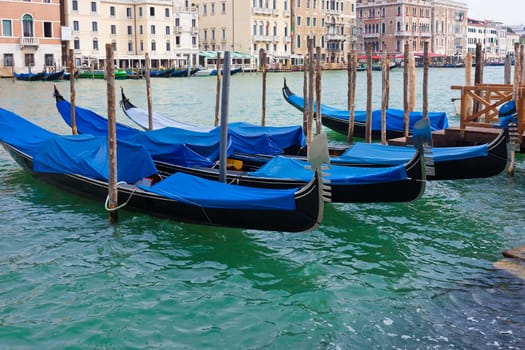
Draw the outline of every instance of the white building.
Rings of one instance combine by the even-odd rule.
[[[70,0],[63,10],[66,14],[67,22],[71,32],[71,41],[69,47],[74,49],[76,65],[96,69],[102,68],[106,56],[105,51],[105,44],[111,44],[114,50],[115,64],[120,68],[133,68],[144,65],[145,54],[149,53],[153,68],[185,66],[189,64],[193,66],[197,64],[198,48],[198,16],[195,8],[186,0],[100,0],[86,1]]]

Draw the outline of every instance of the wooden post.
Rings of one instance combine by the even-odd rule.
[[[214,126],[217,127],[219,123],[220,102],[221,90],[221,75],[220,60],[221,56],[220,52],[217,52],[217,57],[216,68],[217,72],[216,83],[216,98],[215,113]]]
[[[416,100],[416,66],[415,57],[412,46],[410,46],[409,53],[409,59],[410,63],[409,68],[410,69],[409,74],[410,75],[409,82],[409,111],[411,112],[415,110]]]
[[[404,134],[405,138],[409,136],[409,114],[410,116],[409,105],[408,87],[409,81],[409,45],[407,42],[404,46],[404,56],[403,79],[403,98],[404,120]]]
[[[115,224],[118,220],[118,214],[116,210],[111,210],[116,208],[118,204],[118,189],[117,181],[118,177],[117,170],[117,150],[116,145],[117,141],[116,128],[115,92],[115,80],[113,59],[114,57],[112,46],[111,44],[106,44],[106,70],[107,92],[108,118],[108,150],[109,164],[108,197],[109,199],[108,204],[110,219],[110,223]]]
[[[230,81],[230,51],[224,51],[224,75],[222,83],[221,113],[220,122],[220,158],[219,181],[226,183],[227,148],[228,130],[228,113],[229,103]]]
[[[521,71],[521,67],[522,61],[521,63],[520,49],[520,45],[519,43],[515,43],[514,51],[515,53],[514,58],[515,56],[514,75],[513,94],[513,98],[516,103],[518,100],[518,88],[520,84]]]
[[[475,78],[475,84],[482,84],[483,82],[483,59],[482,44],[477,42],[476,47],[476,57]]]
[[[308,68],[308,124],[307,141],[309,145],[314,137],[313,127],[314,125],[314,60],[313,39],[309,37],[307,42],[308,50],[308,66],[305,68]]]
[[[309,110],[308,101],[309,103],[308,92],[308,64],[310,57],[309,58],[307,54],[304,58],[303,69],[303,131],[308,138],[308,124],[309,116],[308,114]]]
[[[261,126],[265,126],[266,101],[266,89],[267,69],[266,62],[267,56],[266,58],[266,53],[263,49],[262,54],[262,59],[263,57],[262,66],[262,97]]]
[[[308,114],[308,144],[310,144],[313,140],[314,108],[314,70],[313,39],[309,38],[307,43],[308,49],[308,100],[309,111]]]
[[[372,139],[372,81],[372,59],[371,46],[368,46],[366,51],[367,59],[367,93],[366,114],[365,137],[365,142],[371,143]]]
[[[146,52],[145,55],[145,66],[146,88],[147,92],[148,114],[148,128],[149,130],[153,130],[153,115],[151,87],[150,69],[151,65],[150,57],[148,52]]]
[[[76,116],[75,101],[76,97],[75,88],[75,73],[74,50],[70,48],[69,53],[69,60],[70,82],[70,114],[72,133],[73,135],[77,135],[78,133],[76,122]]]
[[[422,92],[423,100],[422,113],[424,119],[429,120],[428,113],[428,78],[430,58],[429,57],[428,48],[429,44],[427,40],[424,43],[424,58],[423,56],[424,61],[423,82],[422,81],[423,93]]]
[[[511,84],[511,67],[512,63],[511,62],[511,58],[509,54],[507,53],[505,60],[504,73],[504,84]]]
[[[385,46],[383,49],[383,55],[381,64],[382,66],[382,92],[381,115],[381,140],[382,144],[387,144],[386,131],[386,111],[388,107],[388,84],[389,84],[388,80],[389,60],[387,50]]]
[[[525,58],[525,51],[524,46],[522,43],[520,46],[520,77],[519,84],[522,85],[524,84],[525,80],[525,64],[524,66]]]
[[[474,81],[474,85],[482,84],[483,82],[483,59],[482,44],[477,42],[476,47],[476,56],[475,60],[476,60],[475,72]],[[477,113],[480,110],[481,106],[478,101],[474,101],[473,104],[473,113]],[[475,91],[476,94],[480,94],[481,96],[481,92]]]
[[[357,60],[357,52],[353,49],[348,56],[349,67],[348,68],[349,71],[348,76],[348,99],[349,121],[348,134],[347,139],[349,143],[353,142],[354,129],[355,109],[355,96],[356,82]]]
[[[322,130],[322,126],[321,103],[321,49],[318,45],[316,48],[316,62],[317,62],[315,75],[316,79],[316,95],[315,99],[316,103],[316,122],[317,120],[316,127],[316,135],[320,134]]]
[[[471,86],[472,84],[472,55],[470,52],[466,54],[465,61],[465,85],[467,86]],[[460,117],[463,121],[463,118],[467,118],[473,111],[472,101],[472,97],[469,95],[470,96],[465,96],[461,103],[465,103],[465,107],[466,115],[460,115]],[[464,95],[462,92],[462,99]]]

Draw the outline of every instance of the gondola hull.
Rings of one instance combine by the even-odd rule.
[[[421,196],[425,188],[424,180],[425,176],[421,169],[421,155],[417,154],[405,166],[406,178],[397,177],[378,180],[362,181],[343,181],[331,184],[331,201],[345,203],[399,202],[407,202],[415,200]],[[228,183],[233,183],[245,186],[264,188],[291,188],[305,185],[306,181],[302,179],[281,177],[265,177],[255,176],[245,171],[244,172],[228,170],[226,174]],[[167,175],[177,172],[181,172],[213,180],[218,180],[219,176],[217,169],[198,167],[191,167],[162,162],[154,158],[157,169]],[[122,107],[133,106],[123,95]],[[345,175],[357,177],[356,172],[349,169]],[[56,90],[57,104],[64,100]],[[261,165],[251,161],[248,167],[252,166],[257,167]],[[77,120],[82,117],[84,113],[76,112]],[[63,119],[68,122],[68,116],[62,113]],[[79,133],[84,131],[79,127]],[[82,123],[77,123],[77,127]],[[64,110],[69,111],[68,107]]]
[[[451,180],[481,178],[491,177],[499,174],[506,169],[508,161],[508,129],[502,129],[495,139],[486,145],[451,147],[437,147],[433,148],[433,163],[434,173],[426,173],[427,180]],[[360,154],[365,153],[363,161],[359,155],[353,155],[351,147],[364,146],[361,144],[356,144],[347,149],[338,161],[334,161],[336,164],[354,166],[392,166],[400,163],[400,159],[394,155],[391,162],[385,157],[374,158],[374,145],[365,145],[364,150],[359,151]],[[458,150],[455,157],[447,157],[445,152]],[[397,146],[384,146],[378,145],[381,147],[395,149],[401,147]],[[484,147],[474,153],[472,150],[476,147]],[[350,154],[351,156],[345,158],[345,154]]]
[[[344,135],[348,135],[349,127],[350,112],[321,104],[321,122],[325,127]],[[394,109],[387,109],[386,137],[390,139],[404,136],[404,118],[402,111]],[[354,120],[353,127],[353,137],[366,138],[366,111],[358,111]],[[304,109],[304,99],[297,96],[289,89],[285,81],[282,91],[284,99],[292,106],[302,112]],[[434,130],[440,130],[445,129],[448,125],[448,118],[444,112],[431,112],[429,115],[431,126]],[[381,140],[381,120],[380,111],[373,111],[371,119],[372,120],[371,135],[372,139]],[[409,117],[410,121],[410,128],[422,117],[422,113],[412,112]],[[314,108],[314,116],[316,112],[316,108]]]
[[[123,201],[128,201],[125,208],[129,210],[149,214],[153,216],[191,223],[219,226],[265,230],[277,231],[298,232],[310,230],[318,226],[322,219],[322,200],[320,196],[320,181],[316,175],[310,183],[297,191],[295,195],[296,210],[287,211],[283,210],[266,210],[207,208],[171,199],[142,190],[136,186],[125,184],[118,184],[118,197]],[[2,142],[4,148],[20,166],[34,177],[67,192],[103,202],[108,196],[108,182],[96,180],[84,176],[71,174],[40,173],[33,171],[32,159],[9,144]]]
[[[370,183],[334,184],[331,185],[331,202],[336,203],[366,203],[389,202],[409,202],[420,198],[425,189],[425,174],[423,168],[422,157],[418,155],[410,162],[405,166],[407,173],[407,178],[399,180],[389,181],[379,181]],[[243,186],[265,188],[291,188],[304,186],[306,182],[296,179],[261,177],[249,175],[245,172],[230,171],[226,173],[228,183],[234,183]],[[217,169],[203,168],[194,168],[175,165],[156,161],[155,164],[159,171],[167,175],[176,172],[181,172],[213,180],[219,180],[219,173]]]

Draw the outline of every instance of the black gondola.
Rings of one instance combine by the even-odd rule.
[[[118,150],[119,181],[118,186],[118,197],[125,200],[126,209],[185,222],[238,228],[297,232],[310,230],[318,226],[322,220],[324,204],[320,176],[320,171],[315,171],[313,178],[305,186],[287,190],[257,189],[221,183],[178,173],[163,179],[155,173],[156,169],[147,151],[140,145],[119,141]],[[18,164],[36,178],[69,192],[102,201],[107,198],[108,190],[107,178],[98,167],[108,166],[103,156],[82,158],[83,152],[94,152],[100,156],[107,145],[107,138],[82,135],[62,136],[51,133],[37,126],[9,111],[0,108],[0,143]],[[160,181],[145,183],[142,176],[147,173]],[[70,169],[81,169],[82,175]],[[98,170],[92,176],[95,163]],[[134,170],[121,172],[121,166],[126,170]],[[77,162],[78,157],[83,159]]]
[[[490,143],[470,146],[448,147],[432,147],[432,157],[434,165],[434,173],[426,173],[427,180],[444,180],[478,178],[483,178],[497,175],[506,169],[508,157],[507,141],[508,129],[502,126],[500,133]],[[332,163],[341,165],[375,167],[400,165],[409,161],[414,157],[415,147],[396,146],[358,142],[345,149],[340,146],[336,149],[331,148],[331,154],[339,156],[332,158]],[[135,106],[125,95],[121,90],[122,95],[121,106],[126,116],[143,128],[147,122],[147,112]],[[171,125],[189,129],[198,128],[196,125],[184,123],[154,112],[153,119],[153,126]],[[249,162],[256,162],[258,157],[242,157]],[[301,155],[302,151],[292,150],[288,155]]]
[[[421,150],[415,154],[412,159],[405,164],[381,168],[373,168],[342,166],[333,165],[330,170],[331,189],[331,202],[407,202],[415,200],[421,196],[425,188],[425,174],[422,159],[423,155]],[[246,186],[270,188],[288,188],[304,185],[310,175],[302,170],[302,161],[284,157],[269,157],[270,163],[255,171],[241,171],[227,170],[227,182]],[[106,134],[107,120],[91,111],[76,106],[75,116],[77,128],[80,133],[95,134]],[[218,169],[211,167],[189,167],[160,161],[153,156],[157,168],[165,173],[182,172],[210,179],[218,180],[219,175]],[[65,122],[71,126],[70,113],[70,104],[59,93],[55,88],[55,97],[57,101],[57,108]],[[117,134],[120,127],[123,133],[154,133],[155,131],[143,131],[133,129],[127,126],[117,125]],[[157,131],[165,132],[166,128]],[[278,170],[280,166],[283,170]]]
[[[321,104],[321,123],[328,128],[344,135],[348,134],[350,114],[348,110],[342,110]],[[402,110],[394,109],[389,109],[386,111],[387,115],[386,138],[395,138],[404,136],[404,114]],[[304,99],[291,91],[284,79],[284,84],[282,90],[283,97],[287,102],[298,110],[303,111],[304,107]],[[448,119],[445,112],[429,112],[428,114],[432,130],[441,130],[448,127]],[[354,123],[354,136],[364,138],[366,133],[366,111],[356,111]],[[374,111],[372,114],[372,139],[381,140],[381,111]],[[422,116],[422,112],[410,112],[410,130],[413,126]],[[316,107],[313,112],[316,113]]]

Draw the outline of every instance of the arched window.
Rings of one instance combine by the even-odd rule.
[[[23,17],[23,36],[26,37],[33,37],[33,18],[31,15],[27,14],[26,13]]]

